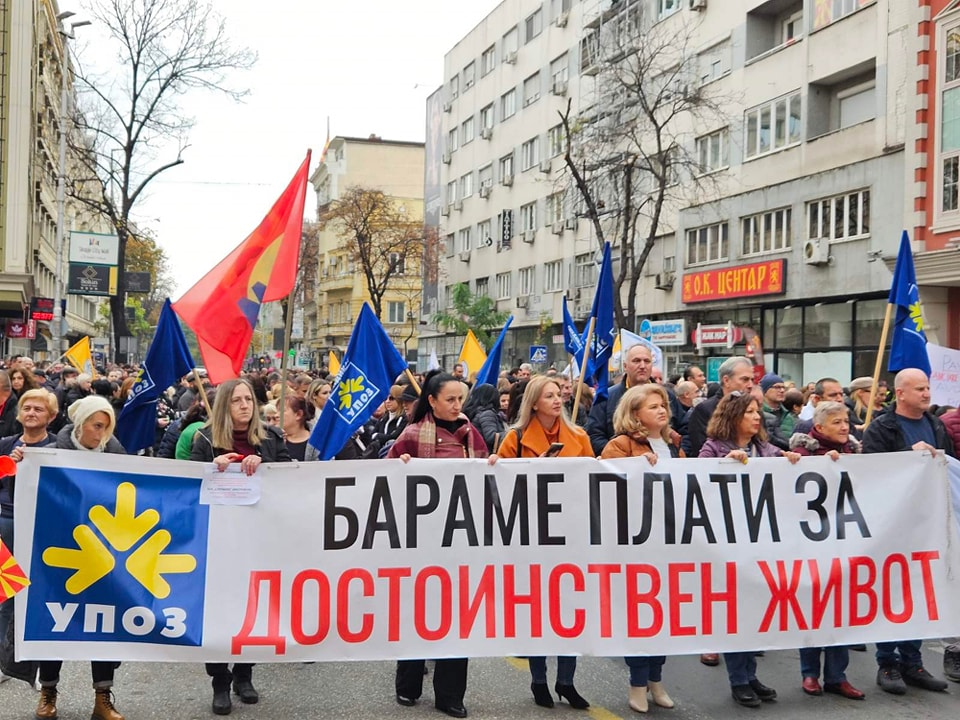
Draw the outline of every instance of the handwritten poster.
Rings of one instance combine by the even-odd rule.
[[[931,402],[940,405],[949,405],[960,408],[960,350],[943,347],[927,342],[927,351],[931,367],[930,383],[931,387]]]

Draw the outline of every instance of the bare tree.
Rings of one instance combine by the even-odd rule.
[[[565,111],[559,113],[565,140],[564,157],[567,178],[583,210],[580,214],[591,223],[599,249],[610,239],[619,268],[614,279],[615,318],[620,327],[632,328],[638,288],[644,266],[658,239],[673,230],[665,212],[704,191],[711,180],[704,175],[694,142],[696,128],[714,129],[726,123],[722,110],[723,100],[700,87],[699,58],[692,49],[697,23],[680,14],[659,23],[647,16],[646,3],[626,2],[604,22],[586,34],[581,43],[581,69],[594,85],[593,104],[575,115],[569,100]]]
[[[379,190],[354,185],[347,189],[341,197],[333,201],[320,217],[321,224],[333,223],[341,240],[340,246],[362,275],[367,287],[375,314],[379,320],[382,316],[382,300],[387,291],[399,286],[398,280],[405,276],[419,279],[424,248],[422,219],[410,217],[404,206]]]
[[[116,50],[115,62],[107,71],[85,66],[82,57],[77,64],[76,83],[79,99],[76,121],[81,141],[71,152],[84,170],[71,185],[70,195],[111,221],[119,237],[118,295],[110,299],[115,348],[120,337],[129,334],[124,314],[126,255],[131,234],[130,216],[138,202],[142,200],[151,182],[167,170],[182,164],[193,120],[182,106],[186,94],[195,90],[217,91],[239,100],[246,92],[227,86],[231,72],[251,68],[257,57],[248,49],[231,47],[223,21],[213,10],[211,0],[94,0],[89,11],[98,26],[107,30]],[[91,195],[89,187],[95,182],[102,191]]]

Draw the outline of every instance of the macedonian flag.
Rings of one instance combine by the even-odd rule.
[[[6,601],[28,585],[29,581],[24,572],[3,542],[0,540],[0,602]]]

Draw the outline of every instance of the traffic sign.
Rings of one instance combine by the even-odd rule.
[[[547,347],[542,345],[530,345],[530,363],[547,363]]]

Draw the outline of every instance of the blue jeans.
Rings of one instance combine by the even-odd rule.
[[[741,685],[748,685],[750,681],[756,679],[756,674],[757,664],[754,651],[749,651],[745,652],[735,652],[723,653],[724,660],[727,668],[729,680],[731,687]]]
[[[0,517],[0,538],[11,553],[13,552],[14,536],[14,518]],[[14,599],[12,598],[0,604],[0,640],[5,637],[8,625],[12,620],[14,609]]]
[[[573,685],[577,661],[576,656],[557,656],[557,675],[556,684],[561,685]],[[529,666],[533,683],[542,684],[547,684],[546,657],[539,656],[528,658]]]
[[[845,646],[800,648],[800,666],[802,677],[810,677],[819,679],[821,670],[820,655],[823,651],[823,674],[824,682],[830,684],[837,684],[846,680],[845,671],[849,661],[849,649]]]
[[[913,669],[922,667],[921,640],[906,640],[902,641],[876,643],[876,659],[879,667],[886,667],[900,665],[902,669]]]
[[[628,656],[623,658],[629,668],[630,676],[630,687],[646,687],[649,682],[660,682],[662,679],[662,668],[665,661],[665,656]]]

